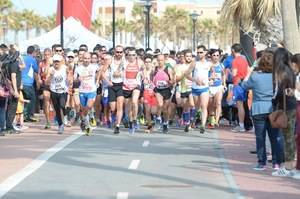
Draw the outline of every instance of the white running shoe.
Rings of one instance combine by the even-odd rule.
[[[281,177],[290,177],[291,176],[291,172],[286,169],[285,167],[282,167],[276,171],[272,172],[272,176]]]
[[[241,126],[236,126],[236,127],[232,129],[232,131],[237,133],[240,132],[241,132],[241,133],[246,131],[245,128],[239,127]]]

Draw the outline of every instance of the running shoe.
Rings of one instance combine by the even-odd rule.
[[[239,132],[242,133],[246,131],[246,129],[239,126],[237,126],[231,130],[234,132],[237,133]]]
[[[114,134],[119,134],[120,132],[120,130],[118,126],[116,126],[114,130]]]
[[[64,125],[60,125],[58,130],[58,134],[63,134],[64,130]]]
[[[204,126],[200,126],[200,133],[203,134],[205,133],[205,130]]]
[[[185,127],[184,132],[189,132],[190,125],[188,123]]]
[[[48,122],[47,122],[44,128],[45,129],[50,129],[51,127],[50,123]]]
[[[165,124],[163,126],[163,133],[166,134],[168,133],[168,126],[169,125]]]
[[[129,128],[129,134],[134,134],[135,132],[135,128],[133,127],[131,128]]]
[[[281,177],[290,177],[291,173],[290,175],[290,171],[289,171],[284,167],[279,168],[277,171],[272,172],[272,176]]]
[[[92,127],[96,127],[97,125],[96,119],[94,118],[90,118],[90,124]]]
[[[161,120],[160,119],[156,119],[155,124],[155,128],[156,130],[160,130],[161,128]]]
[[[262,171],[266,169],[266,166],[261,164],[257,164],[253,169],[257,171]]]
[[[280,169],[280,165],[278,164],[273,164],[272,168],[275,172],[276,171]]]

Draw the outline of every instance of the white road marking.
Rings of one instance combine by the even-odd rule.
[[[129,193],[127,192],[118,192],[117,195],[117,199],[128,199]]]
[[[15,174],[6,179],[5,181],[0,184],[0,198],[2,197],[17,185],[20,183],[27,177],[33,173],[41,167],[49,159],[58,152],[74,141],[79,138],[83,134],[78,132],[78,133],[68,137],[61,141],[51,148],[50,147],[47,151],[40,155],[28,165],[24,168]]]
[[[128,169],[131,170],[136,170],[138,168],[140,161],[141,160],[132,160],[130,165]]]
[[[148,147],[150,143],[150,141],[146,140],[144,141],[142,146],[144,147]]]

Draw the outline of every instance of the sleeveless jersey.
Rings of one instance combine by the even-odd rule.
[[[123,88],[125,90],[132,90],[138,87],[139,86],[141,86],[141,80],[139,76],[138,78],[138,74],[140,71],[137,60],[136,62],[132,64],[128,63],[127,64],[124,71]]]
[[[192,84],[193,82],[185,77],[179,82],[178,87],[179,92],[183,93],[190,92],[192,89]],[[189,66],[190,65],[185,64],[180,64],[178,68],[177,66],[175,71],[176,75],[181,76],[185,73]]]
[[[192,88],[195,89],[200,89],[207,88],[208,86],[209,79],[208,78],[210,67],[211,62],[205,61],[204,63],[200,62],[196,62],[196,65],[193,72],[193,79],[196,80],[198,80],[197,79],[202,81],[206,84],[204,85],[199,85],[195,82],[197,81],[193,81]]]
[[[114,59],[113,57],[112,62],[109,69],[110,73],[110,80],[114,83],[122,83],[123,81],[123,77],[119,77],[117,78],[113,77],[113,74],[118,70],[122,72],[124,71],[124,60],[122,60],[119,66],[116,65]]]
[[[67,79],[66,66],[64,65],[63,64],[59,70],[54,70],[55,72],[51,80],[50,85],[50,89],[52,92],[59,93],[63,93],[67,92],[68,87],[67,86]]]
[[[83,93],[87,93],[94,92],[97,90],[96,85],[96,76],[97,68],[90,64],[91,65],[85,66],[81,65],[76,68],[75,71],[75,77],[80,77],[81,82],[80,80],[79,92]]]
[[[155,73],[153,77],[153,81],[155,88],[160,89],[170,88],[169,87],[168,80],[169,82],[170,78],[166,68],[162,69],[155,69]]]

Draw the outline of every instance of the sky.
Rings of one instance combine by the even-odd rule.
[[[44,16],[51,15],[56,12],[57,6],[57,0],[11,0],[13,3],[15,8],[16,8],[19,10],[25,9],[25,8],[34,10],[36,13]],[[224,0],[168,0],[166,1],[178,2],[182,2],[184,1],[198,3],[203,3],[206,5],[221,5]],[[106,1],[108,0],[94,0],[94,2],[97,2]],[[119,0],[116,0],[116,4],[117,2]],[[81,0],[83,1],[85,0]]]

